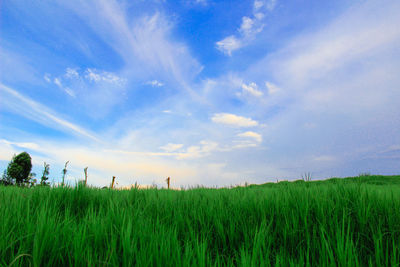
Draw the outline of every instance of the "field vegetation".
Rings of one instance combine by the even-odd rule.
[[[82,182],[74,187],[62,186],[58,187],[40,186],[30,187],[0,186],[0,266],[214,266],[399,266],[400,258],[400,176],[368,176],[340,179],[336,178],[323,181],[304,181],[271,183],[226,189],[195,188],[186,190],[148,189],[113,190],[86,187]]]

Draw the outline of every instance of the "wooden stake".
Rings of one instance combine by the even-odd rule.
[[[165,180],[167,181],[168,189],[170,188],[170,177],[169,177]]]
[[[88,167],[86,167],[85,169],[84,167],[85,179],[85,187],[87,184],[87,171]]]
[[[111,189],[113,189],[115,180],[115,176],[113,176],[112,180]]]

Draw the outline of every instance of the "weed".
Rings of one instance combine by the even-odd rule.
[[[311,181],[312,177],[312,174],[309,172],[307,172],[303,174],[302,177],[303,180],[309,182],[307,181]]]

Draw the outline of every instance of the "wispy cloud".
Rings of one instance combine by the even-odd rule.
[[[400,35],[400,29],[395,26],[398,20],[393,14],[394,11],[388,11],[386,7],[379,6],[376,1],[367,1],[363,4],[356,4],[332,23],[319,31],[306,35],[302,35],[297,38],[281,52],[280,63],[276,62],[275,68],[282,70],[287,74],[286,78],[293,77],[288,80],[294,80],[302,86],[306,82],[324,75],[334,70],[347,65],[356,60],[360,60],[367,56],[371,56],[382,51],[383,47],[397,43]],[[388,1],[388,3],[395,10],[399,9],[393,1]],[[372,9],[376,8],[376,13],[374,16]],[[383,14],[388,15],[383,19]],[[348,23],[352,23],[350,28]]]
[[[77,79],[81,76],[80,75],[77,70],[78,69],[71,68],[67,68],[64,76],[67,78],[72,79]]]
[[[216,46],[218,50],[219,50],[227,55],[231,56],[232,52],[245,46],[255,39],[256,35],[262,31],[265,25],[263,22],[263,20],[267,13],[272,11],[276,5],[276,0],[271,0],[265,1],[255,0],[253,4],[253,12],[252,16],[243,16],[241,24],[236,33],[224,38],[221,40],[216,42]]]
[[[268,91],[268,95],[269,94],[271,95],[276,93],[280,91],[280,88],[274,84],[270,82],[266,81],[268,82],[265,82],[265,85]]]
[[[228,125],[235,127],[253,127],[258,125],[258,122],[249,118],[243,117],[228,113],[216,113],[218,114],[214,114],[211,120],[216,123],[218,123]]]
[[[261,97],[263,94],[264,93],[259,90],[258,91],[258,87],[256,83],[252,82],[247,85],[246,84],[242,84],[243,93],[247,93],[253,96],[257,97]]]
[[[126,79],[122,78],[118,76],[113,73],[102,71],[93,68],[89,68],[85,71],[85,75],[84,77],[88,80],[92,82],[98,83],[99,82],[105,82],[111,84],[117,85],[118,86],[122,86],[126,83]],[[67,68],[67,73],[65,74],[69,75],[68,70]],[[77,74],[76,70],[74,74]]]
[[[183,144],[179,144],[169,143],[166,145],[161,147],[159,147],[163,150],[167,152],[171,152],[181,149],[183,146]]]
[[[157,80],[152,80],[147,82],[146,83],[146,84],[154,87],[161,87],[165,85],[161,82]]]
[[[53,111],[39,103],[29,98],[24,96],[15,90],[8,87],[0,83],[0,92],[4,93],[6,97],[7,101],[3,101],[3,105],[12,111],[17,113],[30,119],[52,128],[59,129],[63,129],[70,133],[77,134],[95,141],[99,141],[99,139],[90,133],[86,130],[66,120],[62,119]]]
[[[55,83],[58,87],[62,88],[63,86],[60,79],[58,78],[54,78],[53,83],[54,81],[54,85]]]
[[[94,68],[88,68],[83,72],[81,74],[77,68],[66,67],[65,73],[54,78],[53,81],[58,87],[63,88],[63,81],[66,82],[69,80],[78,80],[80,81],[85,80],[89,82],[99,83],[102,82],[119,86],[126,85],[127,79],[120,77],[114,73],[96,69]],[[51,82],[50,78],[50,74],[45,73],[44,78],[47,82]]]
[[[218,49],[219,50],[230,56],[232,55],[232,52],[242,47],[243,45],[243,44],[242,40],[238,38],[233,35],[231,35],[215,43]]]
[[[193,0],[193,3],[198,5],[207,6],[209,3],[209,1],[207,0]]]
[[[115,52],[119,54],[125,64],[124,68],[126,73],[136,77],[147,80],[155,74],[165,81],[169,80],[186,92],[193,93],[189,85],[192,80],[203,68],[198,62],[190,53],[187,47],[184,43],[176,41],[171,37],[171,32],[174,26],[162,13],[156,12],[152,15],[138,13],[133,16],[128,16],[126,6],[116,1],[96,1],[92,2],[86,2],[78,7],[70,2],[65,4],[84,20],[97,34],[103,40],[113,48]]]
[[[80,104],[87,109],[95,117],[100,116],[104,116],[114,105],[120,101],[126,90],[128,79],[121,76],[113,72],[110,72],[93,68],[88,68],[81,70],[79,68],[67,67],[63,73],[59,74],[54,74],[54,79],[50,74],[46,73],[44,77],[45,80],[55,85],[72,98],[79,98]]]
[[[237,135],[237,136],[241,137],[254,139],[254,140],[258,142],[262,142],[262,136],[259,134],[255,132],[249,131],[245,132],[244,132]]]
[[[76,93],[72,90],[69,88],[64,88],[64,91],[69,95],[74,98],[76,97]]]
[[[0,139],[0,143],[1,142],[8,145],[13,145],[17,146],[21,148],[26,148],[34,150],[37,150],[39,147],[39,145],[35,143],[29,142],[12,142],[4,139]]]
[[[51,83],[51,81],[50,74],[46,73],[43,77],[44,78],[46,82]]]
[[[202,140],[198,145],[188,147],[186,151],[182,153],[178,153],[176,157],[178,158],[176,159],[192,159],[206,156],[218,149],[218,143],[206,140]]]

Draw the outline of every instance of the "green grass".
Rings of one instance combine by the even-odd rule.
[[[128,190],[122,191],[79,187],[73,188],[52,188],[40,187],[30,188],[0,187],[0,266],[160,266],[399,266],[400,258],[400,176],[368,176],[310,182],[303,181],[271,183],[243,188],[223,189],[209,189],[203,188],[180,191],[149,189],[145,190]]]

